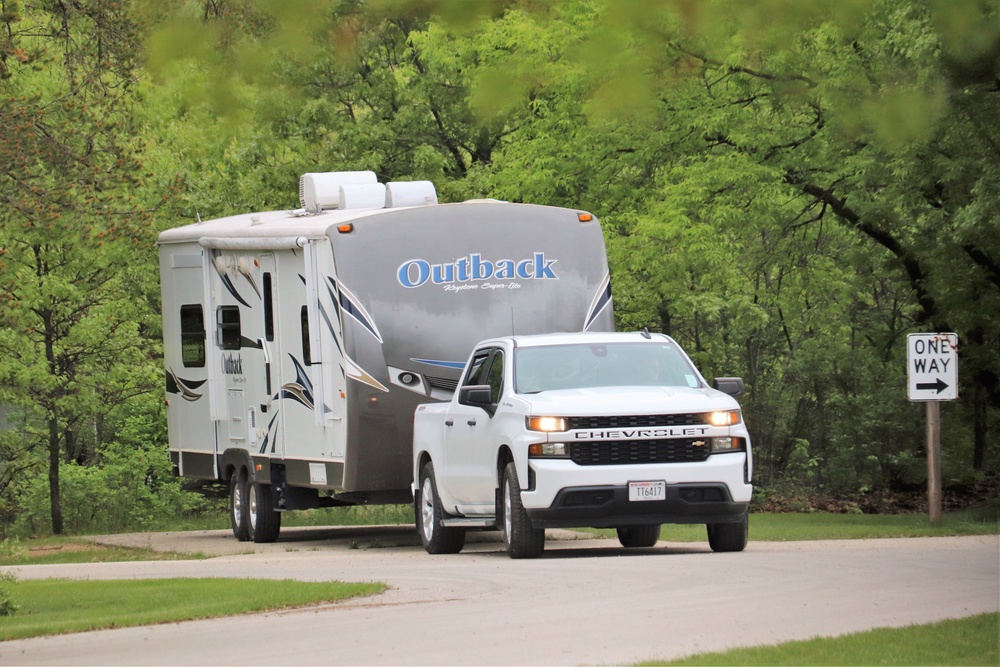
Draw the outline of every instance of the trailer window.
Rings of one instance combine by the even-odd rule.
[[[307,306],[301,306],[300,316],[301,328],[302,354],[303,364],[309,366],[311,364],[310,336],[308,314]]]
[[[205,367],[205,331],[203,310],[200,304],[181,305],[180,313],[181,331],[181,344],[182,362],[184,367]]]
[[[263,297],[264,317],[265,339],[268,341],[274,341],[273,295],[272,288],[272,276],[270,272],[263,273]]]
[[[217,339],[220,349],[235,350],[240,349],[241,333],[240,315],[238,306],[220,306],[217,310]]]

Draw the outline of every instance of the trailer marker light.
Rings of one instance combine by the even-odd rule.
[[[342,224],[337,227],[338,232],[343,234],[352,232],[354,228],[352,223],[348,223],[346,224]]]
[[[593,218],[592,214],[584,212],[578,213],[578,218],[580,222],[590,222]]]

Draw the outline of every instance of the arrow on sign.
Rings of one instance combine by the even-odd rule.
[[[948,388],[949,385],[945,383],[938,377],[933,383],[917,383],[916,386],[917,390],[932,390],[936,389],[936,393],[940,394],[944,389]]]

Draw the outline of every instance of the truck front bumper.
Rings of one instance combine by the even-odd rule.
[[[528,461],[529,474],[521,494],[522,503],[533,526],[539,528],[574,527],[613,527],[670,523],[721,523],[741,521],[747,511],[752,493],[752,486],[746,479],[746,453],[713,454],[705,462],[603,466],[579,466],[571,461],[554,459],[532,459]],[[629,482],[664,481],[665,493],[661,500],[629,501]]]
[[[628,486],[599,486],[562,488],[549,508],[525,509],[534,528],[556,528],[585,527],[606,528],[641,525],[655,525],[667,523],[723,523],[740,521],[747,511],[749,503],[733,501],[725,485],[716,483],[667,485],[665,499],[653,501],[629,501]]]

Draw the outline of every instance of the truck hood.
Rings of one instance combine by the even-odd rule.
[[[518,397],[527,402],[531,415],[582,416],[603,414],[626,415],[635,415],[704,412],[739,409],[739,405],[733,397],[712,388],[658,387],[602,387],[545,391],[535,394],[522,394]]]

